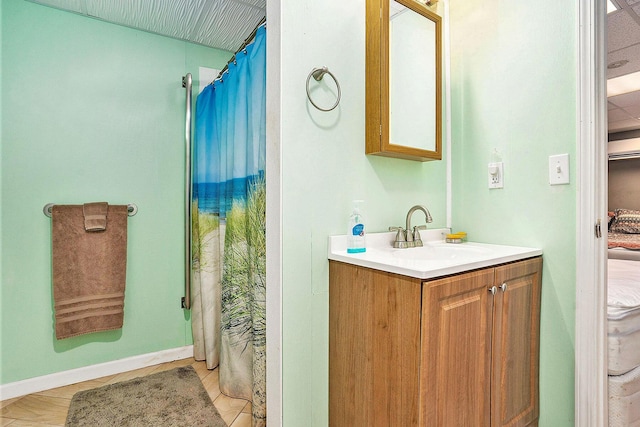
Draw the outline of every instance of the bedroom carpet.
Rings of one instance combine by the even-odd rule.
[[[198,376],[191,366],[185,366],[143,377],[79,392],[73,396],[66,421],[65,427],[86,426],[98,427],[105,426],[164,426],[168,427],[193,426],[227,427],[226,424],[211,401]]]

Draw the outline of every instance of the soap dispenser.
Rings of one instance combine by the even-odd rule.
[[[365,238],[365,226],[361,206],[363,202],[362,200],[354,200],[352,212],[349,217],[347,235],[347,253],[362,253],[366,251]]]

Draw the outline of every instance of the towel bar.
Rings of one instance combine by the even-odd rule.
[[[56,204],[52,203],[49,203],[44,206],[43,211],[44,215],[48,217],[52,217],[52,207]],[[128,216],[133,216],[137,213],[138,209],[137,205],[133,204],[129,204],[127,205],[128,209]]]

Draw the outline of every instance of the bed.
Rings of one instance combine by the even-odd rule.
[[[607,309],[609,414],[609,427],[640,426],[640,211],[627,209],[616,209],[610,216],[608,243],[608,302]]]
[[[625,209],[621,208],[609,213],[608,242],[608,257],[611,259],[621,259],[640,260],[640,210]]]

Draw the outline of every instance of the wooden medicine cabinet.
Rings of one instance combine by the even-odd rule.
[[[419,161],[438,160],[442,158],[442,133],[441,18],[426,6],[414,0],[367,0],[366,5],[366,154],[371,154]]]

